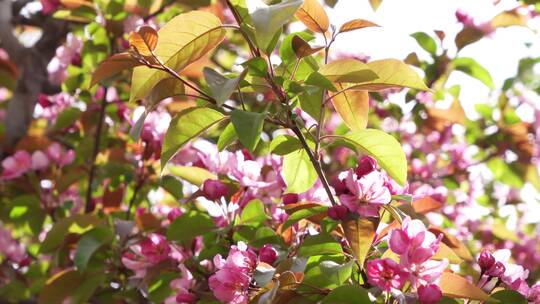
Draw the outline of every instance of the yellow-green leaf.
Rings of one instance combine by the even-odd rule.
[[[382,0],[369,0],[369,2],[373,10],[376,11],[382,3]]]
[[[161,165],[163,169],[168,161],[176,154],[181,147],[189,141],[202,133],[212,126],[224,120],[226,117],[218,111],[204,107],[194,107],[183,110],[175,116],[171,122],[164,139],[161,156]]]
[[[130,54],[126,53],[118,53],[120,54],[115,54],[101,62],[93,73],[90,85],[91,88],[96,84],[121,72],[124,70],[132,68],[142,64],[133,58]]]
[[[425,83],[415,71],[405,63],[399,60],[393,59],[384,59],[370,62],[366,65],[378,76],[378,78],[368,82],[354,86],[353,89],[362,90],[375,91],[393,88],[399,88],[406,87],[421,90],[429,90]]]
[[[272,41],[276,33],[284,24],[288,22],[302,4],[304,1],[298,0],[296,1],[287,1],[268,6],[262,4],[250,14],[255,30],[255,38],[259,47],[265,50]]]
[[[369,101],[369,95],[367,91],[345,91],[332,98],[332,102],[336,110],[347,126],[353,131],[359,131],[365,129],[368,121]],[[342,86],[338,84],[338,89],[343,90]]]
[[[173,77],[169,77],[160,81],[151,91],[146,99],[146,103],[147,108],[151,109],[155,107],[159,102],[167,98],[184,94],[185,92],[185,88],[183,83],[177,79]]]
[[[354,59],[341,59],[332,62],[320,68],[319,73],[321,74],[331,81],[335,82],[354,83],[361,83],[371,81],[378,79],[377,73],[371,69],[368,65],[358,60]]]
[[[317,179],[317,174],[311,162],[307,153],[304,149],[300,149],[284,156],[282,172],[285,182],[287,185],[287,192],[292,193],[301,193],[305,192],[311,188]]]
[[[407,162],[405,154],[399,142],[392,136],[382,131],[374,129],[365,129],[361,131],[352,132],[344,136],[337,136],[353,144],[353,146],[362,152],[370,155],[375,158],[380,166],[397,182],[402,185],[404,185],[407,179]]]
[[[225,30],[217,17],[210,13],[199,11],[194,11],[176,16],[158,31],[159,39],[154,52],[159,59],[167,66],[176,71],[180,71],[191,63],[199,59],[209,52],[223,40],[225,34]],[[159,81],[169,76],[166,72],[141,66],[134,69],[132,80],[130,101],[133,101],[144,98]]]
[[[90,214],[76,214],[69,217],[63,219],[55,223],[51,230],[47,234],[44,241],[41,243],[40,250],[41,253],[48,253],[54,250],[64,242],[66,236],[70,233],[83,233],[90,229],[94,227],[102,224],[101,220],[95,216]]]
[[[217,176],[207,170],[206,169],[194,166],[185,166],[169,165],[168,169],[172,175],[176,176],[190,183],[199,187],[203,184],[205,180],[210,179],[214,180],[218,178]]]
[[[301,7],[298,10],[295,15],[307,28],[314,32],[324,33],[328,30],[329,26],[329,20],[327,15],[322,5],[316,0],[305,0]]]

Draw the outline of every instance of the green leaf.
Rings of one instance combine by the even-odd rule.
[[[366,290],[358,285],[344,285],[338,287],[330,292],[322,301],[321,304],[368,304],[372,303]]]
[[[527,299],[521,294],[519,292],[512,290],[500,290],[490,295],[490,300],[496,300],[500,303],[525,304],[529,303],[528,302]]]
[[[90,259],[95,252],[102,246],[109,243],[113,240],[114,236],[113,232],[109,228],[105,227],[96,227],[82,235],[81,239],[77,242],[77,247],[74,259],[74,263],[78,270],[85,271],[87,265]]]
[[[158,31],[159,40],[156,48],[154,52],[159,59],[167,66],[173,70],[178,72],[191,63],[199,59],[209,52],[221,42],[225,35],[225,31],[219,19],[211,13],[199,11],[192,11],[187,13],[181,14],[173,18]],[[167,72],[149,68],[145,66],[139,66],[134,69],[132,78],[130,102],[136,101],[145,97],[159,81],[170,76]]]
[[[245,67],[248,69],[248,73],[253,76],[261,77],[265,78],[268,74],[268,67],[267,63],[263,58],[259,57],[255,57],[241,64]]]
[[[84,275],[72,268],[68,268],[55,274],[48,279],[45,285],[42,289],[39,296],[39,304],[57,304],[64,303],[64,300],[74,293],[78,286],[84,283],[85,277]]]
[[[382,60],[377,60],[367,63],[368,67],[379,77],[375,80],[354,86],[354,89],[360,90],[377,91],[392,88],[399,88],[406,87],[421,90],[429,90],[429,89],[424,82],[414,70],[405,63],[399,60],[393,59],[384,59]]]
[[[184,214],[174,220],[170,225],[167,231],[167,239],[173,241],[191,241],[195,237],[206,233],[210,231],[215,228],[214,222],[207,214],[200,212],[195,211],[191,211]]]
[[[472,77],[477,79],[483,83],[492,90],[495,87],[491,76],[489,72],[475,60],[472,58],[464,57],[454,59],[453,64],[454,69],[462,72]]]
[[[210,179],[217,179],[217,176],[207,170],[206,169],[194,166],[182,166],[172,165],[167,168],[171,174],[184,180],[185,180],[194,185],[201,187],[205,180]]]
[[[69,233],[75,233],[80,234],[102,224],[101,220],[95,216],[90,214],[75,214],[70,217],[62,219],[54,224],[54,225],[51,229],[47,234],[44,241],[41,243],[40,250],[41,253],[50,253],[62,244]]]
[[[497,180],[510,186],[517,188],[521,188],[524,184],[523,177],[518,171],[515,167],[507,163],[501,158],[493,158],[487,162],[487,166],[493,172],[495,180]]]
[[[82,111],[76,108],[72,107],[71,107],[61,111],[57,117],[57,119],[54,128],[57,131],[62,130],[68,127],[77,121],[80,117],[82,113]]]
[[[378,74],[374,71],[366,64],[358,60],[348,58],[350,59],[340,59],[329,63],[319,69],[319,73],[325,77],[329,80],[333,82],[356,83],[362,83],[378,79]]]
[[[234,78],[228,78],[220,74],[211,68],[205,67],[203,70],[205,80],[210,89],[212,93],[212,97],[217,101],[218,106],[222,106],[224,102],[228,100],[232,93],[237,89],[240,82],[245,76],[249,70],[245,68],[238,77]]]
[[[423,32],[417,32],[410,35],[413,37],[421,47],[429,53],[433,55],[435,55],[437,51],[437,45],[435,41],[432,37],[427,34]]]
[[[309,114],[312,117],[316,119],[319,117],[322,103],[323,93],[323,89],[317,88],[314,90],[307,90],[303,93],[298,96],[302,110]]]
[[[340,243],[334,239],[331,235],[327,234],[319,234],[306,237],[299,249],[298,255],[300,256],[307,257],[317,255],[325,255],[342,254],[343,252],[342,248]]]
[[[134,141],[138,141],[140,137],[142,130],[142,128],[144,125],[145,120],[148,114],[149,113],[145,110],[137,120],[133,126],[131,127],[129,135]]]
[[[282,227],[282,231],[284,231],[299,221],[303,219],[309,218],[327,211],[329,207],[323,206],[314,206],[316,207],[312,207],[298,210],[290,215],[285,222]]]
[[[283,177],[287,186],[287,193],[303,193],[310,189],[317,180],[317,174],[313,166],[305,149],[300,149],[284,156],[282,171]]]
[[[345,262],[345,257],[341,254],[339,255],[315,255],[309,257],[305,267],[303,284],[304,283],[321,288],[336,288],[344,283],[348,279],[346,275],[347,270],[351,270],[352,266],[352,260],[344,265],[345,273],[339,271],[339,265]]]
[[[261,225],[265,220],[269,219],[268,215],[265,212],[264,204],[260,200],[256,199],[249,202],[245,207],[242,212],[240,219],[240,224],[246,225],[257,226]]]
[[[170,175],[166,175],[161,178],[160,182],[160,186],[166,190],[171,194],[177,199],[181,199],[183,196],[183,186],[181,182],[176,178]]]
[[[224,150],[227,146],[231,144],[236,140],[239,138],[236,134],[234,127],[232,123],[228,123],[227,125],[221,134],[218,140],[217,145],[219,151],[220,151]]]
[[[177,153],[180,148],[190,140],[198,136],[203,132],[212,126],[224,120],[226,117],[218,111],[204,107],[192,107],[184,110],[177,114],[171,122],[164,139],[161,157],[161,165],[163,169],[168,161]]]
[[[264,121],[266,115],[262,113],[249,112],[240,110],[235,110],[231,112],[231,121],[233,125],[240,142],[251,152],[254,151],[260,139],[260,135],[263,129]]]
[[[274,154],[280,155],[284,155],[289,154],[297,150],[302,149],[302,146],[300,142],[296,137],[289,135],[280,135],[275,137],[270,144],[270,151]]]
[[[407,162],[405,154],[399,142],[392,136],[382,131],[374,129],[367,129],[357,132],[352,132],[344,136],[337,136],[353,144],[358,150],[375,158],[380,166],[397,182],[401,185],[405,185],[407,178]]]
[[[299,7],[302,5],[303,1],[297,1],[288,1],[273,5],[268,6],[263,4],[251,13],[250,16],[255,29],[255,34],[257,43],[260,48],[265,49],[270,44],[274,37],[276,32],[286,23],[291,19]]]

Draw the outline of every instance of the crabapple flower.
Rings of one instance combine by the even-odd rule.
[[[424,224],[419,220],[411,220],[410,217],[406,217],[403,221],[401,229],[393,229],[390,233],[389,243],[391,250],[398,254],[402,255],[401,262],[406,265],[411,264],[420,264],[426,261],[433,256],[438,249],[442,235],[438,239],[434,234],[427,230]]]
[[[433,304],[438,303],[438,302],[442,297],[442,292],[438,285],[432,284],[428,284],[430,285],[423,285],[418,287],[417,291],[420,304]]]
[[[182,264],[180,264],[179,267],[181,275],[180,278],[173,279],[169,284],[171,288],[175,293],[175,295],[167,298],[164,303],[167,304],[190,303],[196,303],[197,297],[189,291],[194,285],[195,282],[192,273]]]
[[[11,233],[8,229],[0,227],[0,255],[14,262],[19,264],[25,261],[28,257],[26,253],[25,247],[19,242],[13,239]]]
[[[377,217],[379,215],[378,210],[379,206],[387,204],[391,201],[391,195],[387,187],[384,186],[384,178],[381,172],[377,171],[373,171],[363,177],[359,178],[353,170],[349,169],[348,171],[342,172],[339,176],[340,180],[344,181],[346,187],[345,192],[338,196],[340,200],[351,212],[356,212],[363,216]]]
[[[168,258],[168,257],[171,252],[171,248],[163,235],[153,233],[151,234],[140,242],[141,250],[141,254],[145,256],[148,261],[153,264],[156,264]]]
[[[210,200],[216,200],[226,195],[228,191],[228,189],[226,185],[222,182],[218,180],[206,179],[203,184],[202,191],[205,197]]]
[[[61,167],[70,164],[74,161],[75,157],[75,153],[74,150],[72,150],[64,151],[58,143],[52,143],[47,149],[47,154],[50,159],[55,162]]]
[[[45,153],[41,151],[38,150],[33,153],[31,157],[31,166],[32,170],[42,170],[48,167],[49,163],[49,159]]]
[[[226,260],[223,259],[219,254],[214,257],[214,264],[218,271],[209,278],[208,282],[210,288],[217,299],[224,303],[241,304],[247,303],[249,297],[248,292],[248,288],[251,281],[251,277],[257,263],[257,259],[256,255],[252,250],[248,249],[246,244],[242,242],[238,242],[236,246],[233,245]]]
[[[2,161],[2,167],[3,169],[1,177],[6,180],[18,178],[30,170],[32,166],[32,160],[30,155],[27,151],[19,150],[12,156],[8,157]]]
[[[83,47],[83,43],[81,39],[71,33],[69,33],[66,39],[66,43],[56,49],[56,56],[52,58],[47,67],[47,70],[49,74],[49,79],[52,83],[56,84],[60,84],[68,77],[67,69],[70,64],[80,65],[80,53]]]
[[[367,262],[367,271],[368,279],[369,283],[378,287],[385,291],[389,291],[393,288],[398,290],[402,288],[408,277],[408,273],[402,270],[400,266],[394,261],[388,258],[383,259],[379,259],[371,260]]]

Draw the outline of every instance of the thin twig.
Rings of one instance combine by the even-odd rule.
[[[100,107],[100,112],[95,137],[92,156],[87,188],[85,209],[85,213],[89,213],[93,211],[94,207],[92,203],[92,185],[95,177],[96,167],[96,159],[99,152],[99,149],[101,138],[102,129],[106,112],[105,111],[107,103],[106,98],[103,98]]]

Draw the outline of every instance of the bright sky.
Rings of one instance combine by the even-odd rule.
[[[411,51],[416,51],[421,58],[427,58],[428,54],[420,49],[410,34],[419,31],[433,35],[433,30],[442,30],[446,32],[445,46],[451,47],[456,33],[462,29],[462,25],[458,23],[454,13],[459,8],[468,13],[480,22],[489,20],[500,12],[513,8],[518,4],[516,0],[502,0],[495,6],[492,0],[383,0],[382,4],[375,13],[371,8],[367,0],[340,0],[334,9],[328,10],[331,20],[338,25],[354,18],[360,18],[370,20],[382,26],[381,28],[368,28],[345,34],[337,39],[335,49],[350,52],[361,52],[369,55],[372,59],[391,58],[404,59]],[[505,79],[516,74],[518,62],[523,57],[540,55],[540,35],[528,29],[520,27],[500,28],[491,38],[485,38],[478,42],[466,47],[460,52],[460,56],[474,58],[490,72],[497,87],[501,87]],[[454,73],[449,80],[449,85],[458,84],[462,85],[461,101],[466,110],[473,109],[473,104],[486,102],[489,97],[489,89],[479,82],[460,73]],[[540,31],[540,21],[529,25]],[[533,43],[530,48],[525,47],[525,43]],[[455,48],[451,54],[455,54]]]

